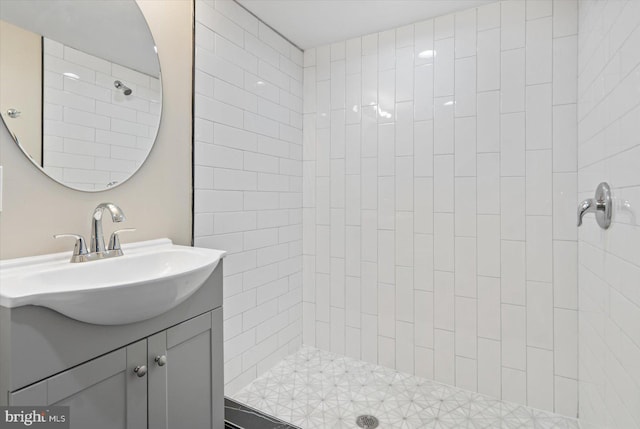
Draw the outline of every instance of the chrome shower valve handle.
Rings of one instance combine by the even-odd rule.
[[[578,205],[577,218],[577,227],[581,226],[584,215],[591,212],[595,213],[596,221],[601,228],[606,229],[610,226],[612,217],[612,200],[610,186],[605,182],[603,182],[598,185],[594,198],[584,200]]]

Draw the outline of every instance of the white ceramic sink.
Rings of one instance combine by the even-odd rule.
[[[157,316],[177,306],[201,287],[224,256],[224,251],[175,245],[168,238],[122,245],[124,256],[82,263],[70,263],[70,252],[0,261],[0,305],[9,308],[31,305],[47,307],[79,321],[103,325],[117,325],[137,322]]]

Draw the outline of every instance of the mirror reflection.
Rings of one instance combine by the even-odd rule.
[[[134,174],[146,159],[154,143],[161,117],[161,82],[157,51],[143,15],[134,0],[3,0],[0,4],[0,115],[14,139],[31,161],[53,179],[71,188],[87,191],[100,191],[118,185]]]

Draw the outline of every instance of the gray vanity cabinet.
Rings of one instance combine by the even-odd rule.
[[[71,406],[71,428],[114,429],[147,429],[147,383],[145,377],[138,377],[133,369],[146,361],[147,349],[146,339],[107,354],[18,391],[10,394],[10,405],[29,406]]]
[[[222,330],[222,309],[218,308],[148,338],[149,396],[149,429],[210,428],[216,429],[224,427],[224,420]]]
[[[208,429],[224,429],[222,307],[198,316],[146,338],[97,358],[10,394],[9,399],[11,405],[35,406],[61,405],[70,406],[71,429],[180,429],[185,428]]]

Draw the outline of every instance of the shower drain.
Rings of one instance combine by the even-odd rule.
[[[365,429],[373,429],[378,427],[379,423],[378,419],[374,416],[370,415],[361,415],[357,417],[356,422],[359,427]]]

